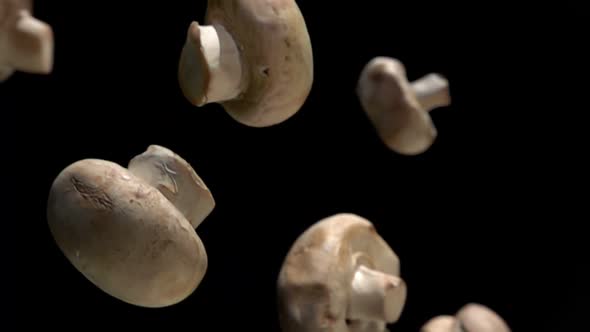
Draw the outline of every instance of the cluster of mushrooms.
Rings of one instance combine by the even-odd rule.
[[[55,179],[50,190],[47,206],[48,225],[57,245],[74,267],[94,285],[109,295],[132,305],[155,308],[173,305],[189,297],[204,279],[208,266],[207,251],[195,230],[214,209],[215,201],[211,192],[189,163],[171,150],[152,144],[147,150],[131,159],[126,167],[102,159],[84,159],[67,166]],[[309,94],[313,79],[313,57],[311,43],[303,15],[294,0],[274,1],[250,0],[209,0],[204,26],[194,22],[190,25],[179,63],[178,79],[184,96],[195,107],[217,102],[234,120],[251,127],[265,127],[283,122],[299,111]],[[355,214],[341,213],[319,220],[298,237],[287,254],[278,275],[277,289],[281,329],[286,332],[351,331],[383,332],[400,318],[406,301],[407,287],[400,273],[400,260],[369,220]],[[413,82],[408,81],[404,66],[398,59],[380,56],[369,61],[360,73],[356,90],[361,105],[374,127],[376,133],[391,150],[403,155],[417,155],[427,150],[436,139],[437,131],[429,115],[430,110],[450,105],[449,83],[442,75],[431,74]],[[51,73],[53,60],[53,40],[51,27],[31,16],[31,0],[0,0],[0,80],[5,80],[16,70],[33,73]],[[510,332],[507,323],[489,308],[471,302],[454,314],[436,317],[425,323],[421,332]]]

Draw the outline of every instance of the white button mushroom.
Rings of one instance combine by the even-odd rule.
[[[48,199],[47,216],[51,232],[58,246],[75,268],[99,288],[114,297],[131,304],[147,307],[161,307],[178,303],[190,295],[201,282],[207,270],[208,262],[205,249],[193,226],[199,224],[214,208],[215,203],[209,190],[187,162],[166,148],[151,145],[145,153],[133,159],[129,170],[109,161],[94,159],[81,160],[66,167],[53,182]]]
[[[420,332],[461,332],[455,330],[457,327],[457,320],[454,316],[446,315],[441,315],[443,316],[438,316],[431,319],[425,324],[424,324],[420,330]]]
[[[301,107],[309,94],[313,80],[313,60],[311,44],[305,21],[295,0],[209,0],[204,27],[194,21],[190,26],[185,44],[181,54],[179,68],[179,83],[185,97],[195,106],[202,106],[208,103],[220,103],[231,117],[245,125],[256,127],[270,126],[286,120],[296,113]]]
[[[404,65],[397,59],[386,57],[376,57],[367,63],[361,72],[357,86],[357,92],[361,105],[374,125],[379,136],[389,148],[401,154],[408,155],[416,155],[425,152],[434,142],[437,136],[437,131],[428,112],[439,107],[449,106],[451,102],[448,80],[438,74],[430,74],[412,83],[408,82]]]
[[[406,300],[406,284],[400,277],[399,258],[378,234],[372,224],[367,220],[354,214],[342,213],[321,220],[307,230],[296,240],[286,257],[279,275],[278,284],[279,309],[281,326],[284,332],[331,331],[337,332],[352,331],[370,331],[381,332],[386,330],[386,323],[393,323],[399,319]]]
[[[456,315],[458,321],[459,331],[464,332],[510,332],[511,330],[505,321],[495,312],[489,308],[480,304],[470,303],[461,308]]]
[[[6,80],[17,70],[30,73],[41,74],[47,74],[52,71],[53,63],[53,51],[54,45],[52,28],[49,25],[37,19],[31,15],[32,9],[32,0],[0,0],[0,82]]]
[[[436,317],[430,320],[421,328],[420,332],[510,332],[511,330],[505,321],[496,313],[489,308],[480,304],[470,303],[461,308],[454,317],[446,315]]]

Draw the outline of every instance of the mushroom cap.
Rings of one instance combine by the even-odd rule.
[[[129,163],[128,167],[129,171],[145,181],[160,191],[185,217],[191,224],[195,228],[211,213],[215,206],[215,201],[210,191],[204,182],[197,174],[188,162],[172,151],[164,147],[156,145],[150,145],[145,152],[133,158]]]
[[[380,56],[373,59],[367,63],[361,72],[357,87],[357,94],[361,104],[380,137],[389,148],[402,154],[409,155],[416,155],[424,152],[432,145],[437,136],[437,131],[428,113],[420,104],[407,78],[404,65],[398,60],[394,58]]]
[[[314,73],[312,47],[306,24],[298,6],[294,0],[209,0],[205,22],[210,25],[222,25],[232,36],[240,51],[243,71],[242,81],[243,93],[235,99],[220,103],[230,116],[240,123],[255,127],[270,126],[284,121],[292,116],[302,107],[310,92]]]
[[[420,332],[460,332],[455,330],[457,322],[457,320],[454,316],[448,315],[442,315],[433,318],[428,321],[424,324],[420,330]]]
[[[457,324],[462,328],[458,331],[467,332],[510,332],[511,330],[505,321],[495,312],[489,308],[480,304],[470,303],[461,308],[457,313],[456,316],[458,320]]]
[[[341,213],[321,220],[313,225],[298,237],[286,256],[278,278],[278,291],[280,320],[283,331],[287,332],[339,331],[353,331],[346,324],[347,305],[349,301],[351,282],[356,268],[353,257],[354,253],[362,253],[364,257],[370,261],[372,269],[396,276],[400,274],[400,259],[379,235],[369,221],[357,215],[346,213]]]
[[[112,162],[94,159],[86,159],[74,163],[64,169],[53,182],[48,199],[47,216],[50,230],[58,246],[75,268],[100,289],[114,297],[131,304],[147,307],[163,307],[182,301],[194,291],[204,276],[208,264],[206,252],[203,244],[188,221],[162,193],[124,168]]]

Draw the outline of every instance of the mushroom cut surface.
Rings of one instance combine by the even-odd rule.
[[[207,268],[207,257],[204,246],[189,222],[175,206],[159,191],[143,180],[117,164],[107,161],[95,159],[86,159],[74,163],[65,168],[53,182],[48,199],[47,216],[50,229],[57,244],[70,262],[89,280],[103,291],[125,302],[144,307],[161,307],[174,304],[184,299],[194,291],[201,281]]]
[[[384,331],[386,322],[397,321],[404,305],[406,295],[405,284],[400,278],[400,265],[398,257],[382,238],[377,234],[375,228],[368,220],[353,214],[342,213],[321,220],[304,232],[294,243],[286,257],[278,278],[278,291],[280,320],[283,331]]]

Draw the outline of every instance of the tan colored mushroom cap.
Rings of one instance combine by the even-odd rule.
[[[311,42],[304,18],[295,0],[209,0],[205,21],[207,25],[223,27],[231,35],[240,53],[242,72],[240,83],[241,94],[232,99],[219,102],[233,119],[245,125],[256,127],[270,126],[286,120],[296,113],[303,105],[310,92],[313,80],[313,58]],[[211,76],[205,58],[198,30],[192,24],[181,58],[179,69],[179,79],[182,90],[187,99],[196,106],[200,106],[208,102],[205,94],[209,85]]]
[[[385,322],[394,322],[398,320],[405,302],[406,294],[406,285],[400,277],[399,258],[376,232],[374,227],[368,220],[353,214],[342,213],[321,220],[300,235],[287,254],[278,278],[278,290],[280,321],[284,332],[303,332],[326,331],[336,332],[353,331],[385,331]]]
[[[211,213],[215,206],[215,201],[210,191],[207,187],[204,182],[197,174],[189,163],[175,153],[168,149],[157,145],[151,145],[145,152],[133,158],[130,162],[128,166],[129,171],[142,179],[154,187],[161,191],[166,198],[175,205],[191,224],[195,228]]]
[[[100,289],[114,297],[131,304],[147,307],[162,307],[180,302],[193,292],[203,279],[208,263],[205,248],[189,222],[175,206],[158,190],[126,169],[112,162],[94,159],[86,159],[74,163],[64,169],[54,181],[50,191],[47,208],[47,217],[51,232],[58,246],[75,268]]]
[[[438,316],[431,319],[422,326],[419,332],[461,332],[459,331],[455,331],[457,320],[454,316],[446,315],[441,315],[443,316]]]
[[[0,82],[6,80],[17,70],[30,73],[41,74],[46,74],[52,71],[53,64],[53,51],[54,45],[53,32],[50,26],[32,16],[32,0],[0,0]]]
[[[357,94],[362,106],[383,142],[391,149],[401,154],[408,155],[416,155],[425,152],[433,143],[438,135],[435,127],[428,112],[433,108],[450,105],[450,98],[447,81],[440,75],[432,74],[412,83],[408,81],[404,65],[397,59],[382,56],[375,58],[368,62],[361,72],[357,86]]]
[[[480,304],[472,303],[466,305],[457,312],[456,316],[462,332],[510,332],[511,330],[506,322],[495,312],[489,308]]]

